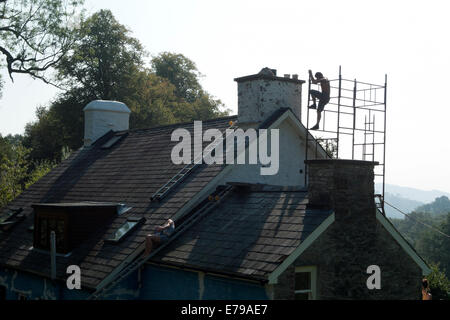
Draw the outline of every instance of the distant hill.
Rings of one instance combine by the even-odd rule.
[[[413,188],[394,185],[386,184],[385,193],[385,201],[393,205],[406,213],[410,213],[413,211],[419,211],[440,214],[447,213],[445,210],[450,209],[450,204],[446,200],[450,201],[450,193],[437,190],[432,190],[430,191]],[[402,219],[405,217],[396,210],[385,204],[385,209],[387,217]],[[376,184],[375,187],[376,193],[380,193],[381,188],[381,184]],[[436,199],[437,203],[434,203]]]
[[[416,212],[420,212],[429,213],[435,216],[439,216],[444,215],[450,212],[450,199],[446,196],[442,196],[437,198],[431,203],[420,206],[415,209]]]
[[[411,212],[418,207],[424,205],[424,203],[406,198],[386,192],[385,195],[385,201],[391,204],[406,213],[410,213]],[[405,216],[396,210],[389,206],[385,204],[385,211],[387,216],[391,218],[403,219]]]
[[[386,193],[389,193],[399,197],[405,198],[417,201],[424,203],[428,203],[433,202],[437,198],[444,196],[450,198],[450,193],[438,190],[422,190],[414,188],[400,186],[396,185],[386,184],[385,188]],[[379,193],[381,189],[381,184],[376,184],[375,188]]]

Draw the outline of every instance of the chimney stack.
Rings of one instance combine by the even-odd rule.
[[[306,160],[308,175],[308,188],[309,206],[334,210],[336,217],[336,221],[343,221],[352,220],[352,225],[358,225],[357,220],[365,224],[369,223],[375,225],[376,211],[374,196],[374,166],[379,164],[375,162],[352,160],[327,159],[325,160]]]
[[[238,121],[240,126],[253,127],[257,126],[266,120],[276,111],[282,108],[290,108],[297,117],[301,120],[302,85],[304,81],[286,74],[285,77],[277,77],[276,70],[268,68],[264,68],[257,74],[234,79],[238,84]]]
[[[86,147],[90,146],[98,139],[111,130],[114,131],[123,131],[129,129],[129,119],[131,111],[124,103],[113,101],[96,100],[91,102],[83,109],[85,116],[85,125],[84,146]]]

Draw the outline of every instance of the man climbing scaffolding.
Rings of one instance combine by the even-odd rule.
[[[316,90],[310,90],[310,94],[314,103],[308,108],[313,109],[317,109],[317,124],[309,130],[318,130],[321,118],[321,114],[325,107],[330,101],[330,84],[328,79],[324,77],[321,72],[317,72],[314,77],[311,70],[309,70],[309,76],[312,83],[316,84],[320,83],[321,88],[321,92]],[[319,99],[319,103],[317,107],[316,103],[316,99]]]

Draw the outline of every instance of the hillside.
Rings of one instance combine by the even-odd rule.
[[[406,198],[391,193],[385,192],[385,201],[391,204],[406,213],[409,213],[415,210],[417,207],[425,205],[424,203]],[[390,218],[402,219],[405,217],[402,214],[388,205],[385,205],[385,209],[386,215]]]
[[[414,211],[418,212],[429,213],[433,216],[439,216],[444,215],[450,212],[450,200],[447,196],[442,196],[437,198],[431,203],[422,205],[422,206],[417,207]]]

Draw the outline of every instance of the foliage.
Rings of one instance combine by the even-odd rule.
[[[183,98],[189,102],[194,102],[201,94],[202,89],[198,79],[201,75],[194,62],[181,54],[177,54],[168,52],[163,52],[152,59],[152,66],[157,76],[168,79],[175,87],[177,96]]]
[[[417,208],[416,211],[430,213],[434,215],[445,215],[445,214],[450,212],[450,202],[449,198],[445,196],[442,196],[437,198],[431,203],[423,205]]]
[[[435,264],[431,264],[430,267],[432,271],[427,277],[428,282],[430,287],[430,291],[432,295],[433,300],[450,300],[450,282],[444,272],[439,271],[439,265]]]
[[[20,194],[25,189],[29,187],[50,171],[54,166],[56,164],[46,161],[35,163],[31,162],[29,157],[31,150],[24,147],[20,144],[13,146],[9,144],[9,154],[3,153],[0,163],[0,208],[6,205]]]
[[[334,139],[327,139],[319,137],[316,139],[318,142],[322,147],[330,158],[335,159],[337,158],[337,141]]]
[[[408,215],[410,216],[403,219],[390,219],[396,228],[405,238],[405,239],[415,247],[417,247],[417,244],[421,235],[423,235],[428,229],[423,223],[428,225],[437,227],[438,221],[429,214],[431,213],[413,212]]]
[[[63,86],[69,90],[74,90],[83,97],[90,99],[117,100],[129,91],[129,83],[142,68],[145,51],[138,40],[130,36],[130,31],[116,20],[110,10],[100,10],[82,23],[77,33],[77,39],[72,50],[65,56],[57,66],[58,79]]]
[[[450,278],[450,238],[446,237],[444,234],[450,235],[450,213],[444,216],[436,216],[430,213],[414,212],[408,215],[412,218],[398,219],[391,219],[392,222],[397,229],[405,238],[418,252],[426,261],[430,263],[439,264],[446,276]],[[423,224],[425,224],[431,227],[428,227]]]
[[[175,94],[179,97],[192,104],[193,109],[196,120],[204,120],[227,115],[230,110],[220,111],[224,106],[220,100],[215,99],[203,89],[200,83],[200,78],[202,75],[198,70],[195,63],[193,61],[181,54],[167,52],[163,52],[152,59],[152,67],[156,75],[166,79],[176,87]]]
[[[13,74],[28,74],[35,78],[41,79],[48,83],[45,71],[51,67],[55,66],[71,47],[74,40],[73,28],[76,24],[76,11],[83,1],[79,0],[0,0],[0,52],[3,56],[9,76],[13,79]]]
[[[419,236],[416,246],[417,250],[422,253],[427,260],[433,263],[438,263],[448,277],[450,277],[450,238],[436,231],[432,230],[428,230],[423,233]],[[450,236],[450,214],[447,214],[444,220],[437,224],[436,228],[446,234]]]
[[[59,84],[68,90],[56,98],[48,108],[37,108],[37,122],[27,124],[24,145],[32,149],[31,157],[36,160],[60,161],[62,154],[62,149],[66,147],[72,150],[78,149],[83,144],[84,128],[84,118],[83,109],[91,100],[101,99],[122,101],[131,109],[130,128],[148,128],[156,126],[196,120],[203,120],[226,115],[228,111],[221,111],[222,103],[212,97],[202,89],[198,81],[199,74],[194,63],[180,54],[162,54],[154,59],[153,66],[158,66],[159,74],[145,67],[144,60],[146,53],[139,41],[130,35],[130,31],[120,24],[108,10],[100,10],[82,23],[77,33],[77,40],[74,47],[61,61],[57,67]],[[177,57],[169,61],[170,68],[166,67],[168,63],[167,57]],[[182,88],[183,94],[179,94]]]
[[[28,164],[26,160],[28,155],[28,151],[20,145],[15,151],[14,157],[11,159],[3,157],[2,162],[0,169],[0,207],[4,206],[18,196],[22,192],[23,188],[27,174]]]

